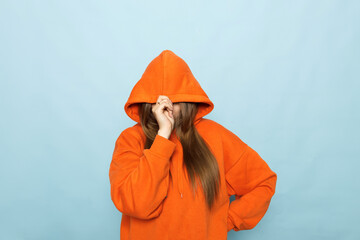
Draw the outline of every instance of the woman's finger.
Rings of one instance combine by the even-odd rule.
[[[173,114],[172,110],[167,111],[169,110],[165,110],[164,113],[165,116],[172,120],[173,118]]]
[[[173,106],[171,106],[168,102],[164,102],[159,106],[161,106],[160,110],[161,108],[164,112],[164,110],[173,111]]]
[[[169,99],[170,98],[164,95],[160,95],[157,100],[157,102],[161,102],[160,103],[165,100],[166,100],[172,105],[173,104],[171,100]]]
[[[164,101],[159,104],[158,105],[157,103],[158,107],[155,107],[155,112],[157,109],[161,109],[163,112],[164,108],[169,108],[167,109],[172,111],[173,110],[173,106],[168,103],[167,101]]]

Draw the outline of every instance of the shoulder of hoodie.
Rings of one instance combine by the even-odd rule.
[[[201,118],[203,119],[196,125],[198,125],[197,128],[200,129],[204,129],[204,131],[213,133],[211,134],[214,135],[219,136],[223,139],[228,137],[237,138],[241,140],[242,142],[242,139],[237,135],[233,132],[221,124],[213,120],[205,118]]]
[[[131,126],[124,129],[120,134],[118,138],[119,139],[122,137],[124,137],[130,140],[137,141],[145,141],[146,139],[144,134],[142,130],[141,124],[139,123],[135,123],[135,124]]]
[[[220,141],[223,146],[224,151],[229,151],[229,149],[235,149],[233,150],[236,151],[241,152],[243,153],[245,149],[249,149],[249,146],[243,139],[233,132],[219,123],[213,120],[209,119],[203,119],[203,120],[199,122],[199,130],[202,131],[206,132],[206,135],[215,137],[216,138]]]

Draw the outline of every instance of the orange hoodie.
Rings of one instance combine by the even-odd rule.
[[[121,132],[116,141],[109,172],[111,191],[111,198],[115,206],[122,214],[120,233],[120,240],[138,240],[142,239],[151,240],[223,240],[227,239],[227,232],[233,229],[237,231],[254,228],[266,213],[275,190],[277,175],[269,167],[259,154],[228,129],[214,121],[203,117],[212,111],[214,106],[195,78],[184,60],[169,50],[165,50],[150,62],[142,76],[133,88],[124,107],[126,114],[137,123]],[[193,198],[191,185],[186,172],[186,168],[183,164],[182,146],[176,135],[174,130],[168,139],[157,134],[149,150],[144,148],[146,138],[141,126],[136,103],[144,102],[155,103],[159,95],[167,95],[172,102],[197,102],[201,103],[195,118],[194,123],[198,132],[209,145],[217,160],[220,171],[221,183],[220,196],[215,202],[214,207],[210,212],[207,208],[201,185],[198,190]],[[230,203],[230,195],[235,195],[235,200]]]

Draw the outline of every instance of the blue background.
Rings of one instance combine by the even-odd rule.
[[[255,228],[249,231],[229,232],[227,239],[356,239],[360,234],[358,217],[360,213],[359,138],[360,1],[177,1],[2,1],[0,3],[0,105],[1,109],[0,218],[0,239],[119,239],[121,215],[111,201],[108,171],[116,139],[122,130],[135,124],[122,109],[132,89],[148,65],[162,50],[170,49],[185,60],[216,107],[207,117],[218,122],[232,131],[258,152],[278,175],[276,192],[265,216]]]

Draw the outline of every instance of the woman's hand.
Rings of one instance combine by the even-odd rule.
[[[169,138],[174,127],[173,106],[172,102],[171,101],[168,97],[163,95],[159,95],[159,96],[156,103],[152,104],[152,111],[158,123],[159,127],[159,129],[158,134],[166,138]]]

